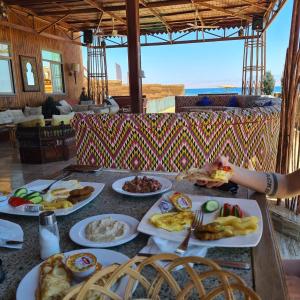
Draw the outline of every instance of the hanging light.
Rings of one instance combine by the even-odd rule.
[[[244,35],[244,29],[245,28],[241,27],[240,28],[238,31],[238,35],[239,37],[243,37]]]
[[[0,21],[7,21],[8,19],[7,8],[3,1],[0,1]]]

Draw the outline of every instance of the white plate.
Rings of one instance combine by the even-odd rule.
[[[93,186],[94,190],[90,197],[80,202],[73,205],[73,207],[64,209],[59,209],[55,210],[56,216],[61,216],[68,215],[76,211],[84,206],[90,202],[94,199],[100,194],[104,187],[105,183],[85,182],[79,182],[83,186]],[[8,204],[0,207],[0,213],[4,213],[13,215],[32,216],[39,216],[39,212],[28,212],[23,210],[22,207],[13,207],[7,203]],[[54,180],[37,180],[23,186],[29,190],[36,191],[40,191],[47,187]],[[52,188],[55,188],[56,185],[55,183]],[[56,183],[59,185],[61,182]]]
[[[23,238],[24,234],[22,229],[20,225],[17,224],[6,220],[0,219],[0,238],[11,240],[19,241],[23,241]],[[4,247],[8,248],[16,248],[21,249],[22,247],[22,245],[7,245]],[[0,244],[0,248],[5,246],[1,246]]]
[[[17,289],[16,296],[16,300],[32,300],[36,299],[35,292],[38,286],[39,276],[39,269],[40,265],[35,266],[32,270],[27,273],[20,283]],[[76,250],[64,253],[65,256],[67,256],[78,253],[86,252],[91,253],[97,257],[97,259],[104,267],[116,263],[121,264],[127,262],[130,258],[118,252],[113,251],[104,249],[89,249],[84,249]],[[128,279],[124,278],[120,282],[117,286],[116,292],[122,297],[124,295],[125,291],[128,281]]]
[[[162,186],[161,189],[154,192],[148,193],[133,193],[123,190],[123,185],[124,185],[126,181],[130,181],[134,179],[136,176],[132,176],[120,179],[116,181],[112,184],[112,189],[118,193],[129,196],[136,197],[146,197],[155,195],[163,193],[171,189],[172,187],[172,183],[170,180],[163,177],[153,176],[149,176],[147,175],[148,178],[154,179],[160,182],[161,186]]]
[[[90,247],[97,247],[104,248],[111,247],[123,244],[128,242],[133,239],[138,235],[137,228],[139,221],[134,218],[130,216],[119,214],[104,214],[102,215],[98,215],[87,218],[75,224],[70,230],[69,235],[72,241],[80,245]],[[85,229],[88,224],[94,221],[99,220],[110,217],[115,220],[125,223],[128,227],[124,235],[120,238],[113,241],[107,242],[95,242],[88,240],[85,236]]]
[[[262,216],[259,206],[255,200],[231,198],[224,198],[209,196],[203,196],[189,195],[192,200],[192,210],[199,209],[203,203],[209,200],[216,200],[220,203],[220,207],[222,207],[224,203],[228,203],[232,205],[238,204],[245,214],[247,216],[257,216],[259,220],[258,224],[258,228],[256,232],[248,235],[231,237],[212,241],[200,241],[192,236],[190,240],[190,244],[213,247],[255,247],[261,239],[263,227]],[[159,206],[161,199],[155,203],[142,219],[138,227],[138,231],[154,236],[173,241],[181,242],[187,234],[187,229],[179,232],[170,232],[153,226],[149,221],[151,216],[156,213],[161,213]],[[204,215],[204,224],[212,222],[219,214],[219,210],[211,214],[205,213]]]

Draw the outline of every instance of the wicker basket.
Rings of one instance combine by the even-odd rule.
[[[74,129],[69,125],[62,125],[56,126],[48,126],[42,127],[38,126],[32,127],[26,127],[18,126],[16,134],[18,139],[19,144],[20,158],[22,163],[44,163],[62,160],[67,160],[76,155],[75,136]]]
[[[197,294],[197,298],[204,300],[221,299],[226,299],[230,300],[237,299],[251,299],[256,300],[260,298],[254,291],[247,287],[244,281],[239,277],[233,273],[223,270],[215,263],[211,260],[195,256],[187,257],[179,257],[174,254],[160,254],[148,258],[137,256],[122,265],[112,265],[102,269],[85,282],[72,288],[63,300],[113,299],[116,300],[126,299],[134,299],[132,296],[134,291],[137,286],[143,288],[147,296],[142,299],[160,299],[160,292],[163,285],[167,284],[169,292],[170,298],[183,299],[188,299],[192,291]],[[128,281],[123,299],[113,291],[113,287],[119,279],[127,277]],[[177,266],[182,266],[187,275],[186,277],[187,281],[183,287],[175,280]],[[149,278],[145,277],[145,269],[150,267],[155,270],[154,278],[150,280]],[[204,286],[208,279],[213,279],[218,284],[209,289]],[[200,271],[196,270],[195,265],[200,265],[204,266],[204,270]],[[167,261],[169,265],[162,267],[161,261]]]

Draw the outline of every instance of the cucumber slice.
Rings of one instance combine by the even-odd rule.
[[[206,202],[205,202],[203,207],[204,211],[208,213],[216,211],[219,207],[219,202],[215,200],[210,200]]]
[[[25,199],[30,200],[33,198],[38,197],[36,196],[41,196],[39,192],[32,192],[28,194],[25,196]]]
[[[42,196],[38,195],[40,196],[36,196],[30,199],[29,201],[30,201],[35,204],[37,204],[43,201],[43,200]]]
[[[29,191],[25,188],[21,188],[17,189],[14,193],[14,196],[19,197],[24,197],[28,192]]]
[[[224,216],[224,207],[222,207],[220,211],[220,212],[219,216],[222,217]]]

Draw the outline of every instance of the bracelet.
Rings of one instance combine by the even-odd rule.
[[[273,189],[269,195],[270,196],[275,196],[276,192],[277,194],[278,186],[278,180],[276,174],[272,173],[271,173],[273,181]]]
[[[277,194],[278,186],[278,181],[277,177],[275,173],[265,173],[266,177],[267,185],[265,190],[265,194],[269,196],[275,196],[276,192]]]
[[[273,181],[272,183],[272,178],[270,174],[269,173],[265,173],[267,182],[267,185],[265,190],[265,194],[269,195],[269,194],[271,191],[272,189],[273,191],[272,186]]]

